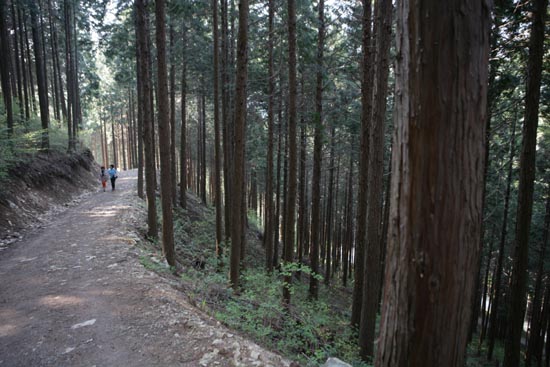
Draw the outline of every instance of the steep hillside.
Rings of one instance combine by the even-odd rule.
[[[52,214],[59,211],[66,206],[80,194],[93,188],[97,183],[97,173],[98,168],[90,151],[86,150],[73,154],[66,154],[58,152],[40,153],[32,157],[26,157],[16,166],[10,169],[8,178],[0,182],[0,248],[18,239],[22,231],[39,225],[41,216],[47,213]]]

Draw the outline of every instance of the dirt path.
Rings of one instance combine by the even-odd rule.
[[[132,225],[138,212],[135,192],[135,172],[124,172],[117,182],[117,191],[99,192],[87,196],[77,205],[56,216],[50,223],[0,254],[0,366],[247,366],[288,366],[289,362],[234,334],[187,303],[183,294],[173,288],[169,281],[146,269],[138,261],[142,251],[134,245],[137,238]]]

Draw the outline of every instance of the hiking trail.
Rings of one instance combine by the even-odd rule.
[[[184,294],[175,288],[176,282],[162,277],[142,266],[139,257],[148,255],[135,244],[140,240],[135,225],[144,219],[135,191],[137,176],[134,170],[119,173],[116,191],[102,192],[98,182],[97,191],[81,196],[76,204],[53,216],[42,227],[25,234],[22,240],[0,252],[0,366],[255,366],[290,366],[290,362],[235,334],[215,320],[189,304]]]

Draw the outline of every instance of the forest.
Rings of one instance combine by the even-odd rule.
[[[98,0],[0,0],[0,185],[17,165],[39,154],[55,151],[71,154],[89,148],[99,165],[137,171],[137,196],[147,215],[141,227],[147,247],[162,255],[170,274],[177,274],[200,309],[265,347],[305,366],[321,365],[331,355],[356,366],[550,366],[550,49],[548,0],[360,0]],[[145,267],[159,267],[144,260]]]

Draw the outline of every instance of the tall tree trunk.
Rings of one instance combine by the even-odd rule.
[[[159,146],[160,152],[161,176],[162,229],[162,243],[163,251],[167,261],[170,266],[176,266],[176,261],[174,243],[173,225],[171,176],[170,141],[171,140],[167,77],[165,21],[165,0],[155,0],[156,47],[157,47],[158,113]]]
[[[120,129],[121,137],[120,135],[121,149],[121,154],[122,158],[123,170],[127,170],[126,150],[125,138],[124,133],[124,127],[122,117],[121,115],[121,121],[119,125]],[[121,113],[122,115],[122,110]]]
[[[34,85],[34,81],[32,69],[32,61],[30,48],[30,44],[28,34],[28,30],[25,16],[24,15],[22,25],[23,23],[23,27],[25,46],[26,52],[27,66],[29,86],[29,91],[31,103],[31,111],[34,112],[36,111],[36,103]]]
[[[501,290],[503,266],[504,255],[507,233],[510,194],[513,176],[513,164],[514,160],[516,143],[515,139],[516,119],[512,120],[512,132],[510,142],[510,155],[508,164],[507,183],[504,199],[503,219],[499,241],[499,251],[495,268],[495,275],[493,293],[488,335],[487,359],[491,361],[493,353],[495,342],[497,335],[498,322],[497,317],[499,313],[499,306],[501,295]]]
[[[151,111],[152,107],[150,96],[151,83],[149,58],[150,60],[149,36],[148,0],[135,0],[137,24],[136,31],[137,47],[140,68],[138,76],[140,79],[139,102],[143,107],[143,137],[145,169],[146,191],[147,200],[148,226],[147,236],[150,238],[158,238],[158,233],[156,207],[155,184],[155,162],[152,131],[154,128]]]
[[[187,177],[187,170],[188,172],[187,163],[188,158],[187,151],[187,135],[186,128],[187,122],[187,111],[186,107],[187,93],[187,84],[186,80],[187,76],[187,56],[186,52],[187,42],[187,30],[185,24],[182,24],[182,41],[183,45],[181,85],[181,127],[180,150],[180,205],[183,209],[187,209],[187,204],[186,195],[188,182]]]
[[[515,249],[513,265],[511,289],[511,302],[508,315],[508,330],[505,343],[504,367],[513,367],[519,365],[526,297],[529,234],[532,214],[535,171],[536,145],[542,68],[542,62],[544,51],[544,27],[548,4],[548,0],[534,0],[533,20],[530,39],[525,102],[525,114],[522,134],[523,138],[520,159],[520,168],[516,230],[516,236],[514,244]]]
[[[177,181],[176,158],[176,100],[175,96],[176,88],[175,77],[176,71],[175,62],[176,64],[174,41],[174,28],[173,21],[170,20],[169,30],[170,54],[170,132],[170,151],[171,185],[171,191],[172,205],[174,208],[177,204]]]
[[[345,232],[345,236],[343,246],[343,260],[342,281],[343,287],[347,287],[347,283],[349,267],[349,263],[348,260],[350,256],[353,240],[353,149],[354,145],[352,140],[350,152],[347,185],[346,199],[347,203],[346,207],[345,224],[346,227]]]
[[[137,143],[138,177],[137,184],[137,189],[138,195],[141,199],[145,199],[144,186],[144,168],[143,145],[143,127],[145,118],[143,103],[144,105],[142,82],[143,84],[141,72],[143,69],[142,62],[143,64],[142,54],[137,33],[139,32],[138,27],[136,8],[134,10],[136,34],[136,59],[137,79],[136,83],[137,89]]]
[[[362,18],[363,27],[362,42],[362,61],[361,98],[362,109],[361,112],[361,135],[359,167],[359,189],[357,201],[356,226],[356,241],[354,283],[352,304],[351,325],[356,326],[360,325],[363,291],[366,244],[366,233],[367,199],[368,171],[369,135],[369,120],[371,116],[372,106],[372,49],[371,45],[372,31],[372,10],[371,1],[367,0],[362,0],[363,6],[363,13]]]
[[[331,128],[331,141],[329,171],[328,194],[326,208],[325,225],[325,242],[324,240],[326,254],[324,283],[328,286],[330,284],[331,270],[331,264],[333,260],[332,256],[331,243],[333,246],[332,239],[332,234],[333,230],[332,225],[334,187],[335,145],[335,128],[333,124]]]
[[[281,191],[281,183],[282,149],[282,140],[283,136],[282,127],[282,92],[280,92],[279,97],[278,126],[277,168],[276,176],[275,203],[275,215],[273,229],[273,240],[274,244],[273,249],[273,256],[272,261],[273,267],[278,267],[279,263],[279,249],[280,235]]]
[[[392,0],[381,0],[376,3],[375,18],[375,30],[376,38],[373,101],[373,110],[369,132],[368,179],[367,192],[368,200],[367,223],[366,264],[365,271],[369,272],[364,277],[359,340],[361,358],[365,360],[372,357],[374,353],[376,315],[379,308],[379,297],[382,267],[381,266],[381,234],[383,201],[384,145],[387,89],[388,88],[389,52],[391,40],[392,10]]]
[[[306,173],[306,164],[307,126],[305,120],[305,105],[304,76],[302,72],[301,82],[300,113],[300,156],[299,160],[300,164],[299,169],[299,206],[297,230],[298,235],[297,237],[298,241],[297,246],[298,263],[303,265],[304,248],[306,245],[305,234],[308,229],[306,213],[306,208],[308,204],[306,196],[306,188],[307,184]]]
[[[221,245],[223,240],[222,235],[222,214],[221,167],[220,134],[219,97],[219,47],[218,24],[218,7],[217,0],[212,0],[213,24],[213,77],[214,121],[214,163],[214,198],[216,214],[216,253],[219,259],[221,259],[222,253],[222,249]]]
[[[68,142],[68,151],[71,152],[75,150],[75,144],[73,127],[74,129],[73,121],[74,117],[72,105],[73,105],[74,86],[72,69],[73,58],[74,58],[72,45],[71,24],[71,0],[64,0],[64,17],[65,39],[65,66],[67,89],[67,120]]]
[[[318,7],[318,20],[317,59],[315,106],[314,124],[315,124],[314,136],[313,159],[313,168],[311,193],[312,197],[311,222],[310,265],[313,274],[310,276],[309,289],[309,297],[313,299],[318,299],[318,280],[314,275],[319,274],[319,252],[320,244],[319,240],[320,226],[320,186],[321,176],[323,128],[322,103],[323,81],[323,59],[325,34],[324,13],[324,0],[319,0]]]
[[[485,270],[482,295],[481,300],[482,307],[481,310],[482,316],[482,320],[481,324],[482,326],[479,338],[478,352],[480,352],[481,346],[485,338],[487,329],[486,326],[488,323],[488,317],[487,313],[491,311],[486,309],[487,300],[488,288],[489,275],[492,261],[493,243],[492,237],[491,237],[489,245],[487,260],[487,264]]]
[[[273,269],[273,225],[274,221],[273,198],[273,178],[274,130],[274,103],[275,83],[273,50],[274,46],[274,23],[275,9],[274,0],[268,0],[268,56],[268,135],[266,179],[265,200],[265,206],[264,243],[266,250],[266,269],[270,274]]]
[[[42,30],[39,29],[37,4],[31,4],[30,7],[32,31],[35,59],[36,72],[39,98],[40,114],[42,132],[41,145],[41,150],[49,150],[50,143],[49,142],[49,109],[47,85],[46,72],[41,35]]]
[[[26,61],[24,38],[24,31],[22,17],[22,13],[20,8],[18,8],[17,11],[18,26],[19,40],[19,44],[21,52],[21,71],[22,75],[24,104],[25,114],[25,119],[29,121],[30,115],[30,106],[29,89],[29,85],[27,77],[27,69],[25,59]]]
[[[19,56],[20,54],[19,49],[18,34],[22,32],[17,26],[17,14],[15,10],[15,2],[11,0],[11,15],[12,25],[14,30],[13,41],[13,46],[15,65],[16,69],[17,87],[17,96],[19,104],[21,122],[24,118],[24,105],[22,77],[22,72],[24,72],[24,68],[22,70]],[[21,51],[21,58],[23,57],[22,50]],[[2,52],[3,55],[7,55],[7,53]],[[4,19],[2,15],[0,18]]]
[[[473,0],[440,2],[436,0],[404,1],[398,3],[397,15],[396,120],[395,142],[393,152],[392,195],[385,284],[376,366],[441,366],[458,367],[464,365],[479,246],[484,155],[490,12],[488,4]],[[442,70],[454,70],[443,78],[434,77]]]
[[[246,103],[247,95],[246,91],[247,77],[247,66],[248,58],[247,53],[248,31],[248,20],[249,4],[248,0],[240,0],[239,5],[239,20],[237,50],[237,61],[235,95],[234,141],[235,146],[233,164],[232,200],[231,231],[231,253],[230,276],[231,284],[234,290],[238,290],[242,245],[245,241],[245,235],[243,232],[243,207],[242,202],[245,173],[246,115]]]
[[[297,181],[297,146],[296,142],[297,128],[297,108],[296,104],[297,96],[296,63],[296,5],[295,0],[288,0],[288,64],[289,84],[288,88],[289,92],[288,101],[289,106],[288,117],[288,147],[289,151],[288,160],[288,176],[286,204],[284,249],[284,260],[287,265],[293,261],[294,253],[295,231],[295,215],[296,203]],[[289,286],[292,281],[292,274],[283,277],[286,284],[283,288],[283,301],[286,305],[290,304],[291,295]]]
[[[228,5],[227,0],[220,0],[221,4],[221,67],[222,89],[222,102],[221,106],[222,112],[221,118],[222,130],[222,138],[224,157],[223,161],[224,181],[224,221],[225,237],[226,243],[230,239],[231,233],[231,183],[232,179],[231,175],[232,169],[232,136],[233,130],[230,125],[231,118],[230,97],[230,86],[228,66],[229,61],[228,28]]]
[[[5,3],[3,0],[0,4],[0,50],[2,54],[2,59],[0,62],[0,71],[1,83],[7,120],[7,132],[8,138],[12,138],[14,125],[12,103],[12,95],[10,77],[9,64],[8,62],[11,58],[11,52],[9,43],[7,26],[6,22],[7,18],[7,12],[5,8]]]
[[[548,239],[548,233],[550,225],[550,189],[547,194],[546,209],[544,224],[543,237],[541,244],[538,259],[536,283],[535,281],[534,297],[532,305],[532,316],[530,324],[531,332],[529,338],[525,366],[530,367],[533,360],[533,355],[538,348],[538,344],[541,343],[541,330],[542,312],[541,308],[542,304],[542,278],[544,274],[544,263],[546,255],[546,250]],[[537,362],[541,362],[539,359]]]

